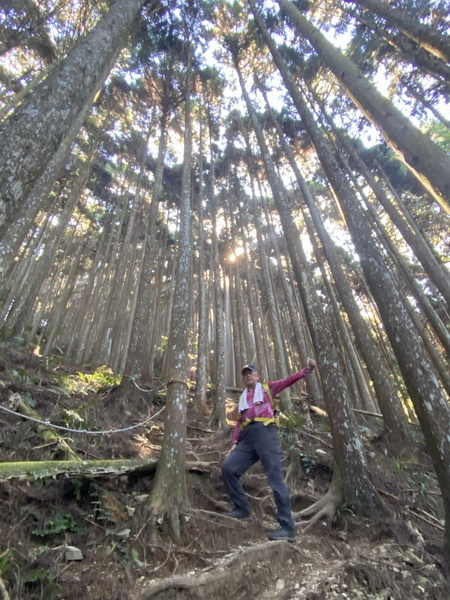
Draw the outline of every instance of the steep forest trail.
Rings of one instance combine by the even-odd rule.
[[[416,457],[390,457],[377,430],[377,420],[360,415],[359,419],[374,482],[396,515],[390,522],[378,523],[356,517],[347,506],[332,524],[319,523],[304,533],[300,522],[297,542],[267,542],[266,533],[276,526],[274,503],[261,466],[256,464],[243,478],[255,519],[243,524],[224,515],[229,506],[219,468],[230,445],[231,431],[211,432],[207,416],[198,416],[189,403],[187,451],[189,504],[181,540],[174,541],[163,529],[155,540],[146,526],[153,475],[152,469],[126,474],[105,474],[99,477],[48,477],[29,482],[14,479],[0,485],[0,600],[148,600],[246,599],[270,600],[389,600],[450,599],[442,550],[442,508],[435,479],[418,432]],[[117,429],[145,419],[149,412],[157,413],[163,405],[163,396],[144,397],[132,406],[119,406],[110,400],[114,382],[108,380],[108,372],[91,377],[60,367],[46,368],[38,360],[19,356],[2,358],[0,405],[5,405],[12,394],[18,394],[46,421],[76,425],[81,422],[84,429]],[[300,419],[287,421],[281,432],[294,511],[298,512],[323,495],[331,482],[331,439],[325,418],[312,414],[314,430],[305,428]],[[64,440],[81,459],[143,459],[154,462],[162,443],[164,411],[155,420],[136,430],[109,436],[65,435]],[[64,447],[53,440],[44,441],[35,423],[4,412],[0,414],[0,460],[4,462],[64,459]]]
[[[399,599],[448,598],[448,591],[438,565],[443,564],[425,551],[427,542],[419,527],[408,520],[406,506],[394,506],[398,518],[388,523],[376,523],[356,517],[349,512],[340,513],[338,524],[321,523],[303,533],[300,522],[297,542],[268,542],[265,534],[276,526],[274,502],[261,465],[256,465],[243,478],[255,519],[248,523],[237,522],[220,513],[229,507],[220,477],[220,463],[229,447],[230,433],[206,433],[197,420],[189,429],[198,436],[189,438],[189,461],[197,460],[201,467],[196,475],[190,473],[191,517],[196,533],[190,540],[201,548],[197,555],[204,560],[212,553],[219,554],[209,564],[201,565],[176,575],[149,581],[144,578],[137,583],[144,588],[137,596],[140,600],[177,598],[182,600],[231,598],[236,599],[288,600]],[[331,476],[326,449],[329,445],[329,436],[321,443],[320,433],[304,430],[303,442],[301,433],[297,439],[303,475],[290,483],[294,512],[298,511],[318,499],[327,489]],[[428,542],[435,550],[432,527],[427,532],[430,537]],[[390,501],[398,499],[393,493]]]

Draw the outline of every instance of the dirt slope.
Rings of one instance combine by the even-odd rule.
[[[333,524],[319,524],[304,533],[300,522],[297,543],[267,542],[266,532],[276,526],[274,503],[261,468],[256,465],[243,479],[256,517],[252,523],[239,523],[223,515],[229,506],[220,476],[220,465],[229,446],[230,432],[210,432],[206,417],[198,417],[189,405],[188,461],[199,465],[187,473],[190,499],[182,540],[176,543],[162,530],[157,541],[151,539],[147,527],[147,504],[152,484],[152,475],[140,474],[89,479],[44,479],[29,483],[14,480],[0,485],[0,599],[29,600],[109,600],[228,599],[289,600],[425,599],[450,600],[442,551],[442,511],[437,485],[418,433],[415,457],[391,457],[378,436],[376,420],[360,420],[374,482],[397,516],[390,523],[375,523],[355,517],[349,508],[341,512]],[[37,359],[4,353],[1,364],[0,405],[7,406],[12,393],[19,394],[44,420],[89,429],[118,429],[139,421],[162,407],[160,396],[144,394],[133,406],[117,406],[109,400],[112,383],[107,377],[88,378],[70,372],[59,365],[44,365]],[[294,510],[298,511],[325,493],[331,477],[330,438],[325,420],[313,415],[315,430],[302,428],[301,423],[288,423],[282,434],[287,456],[297,466],[289,480]],[[157,457],[162,439],[163,413],[143,427],[114,435],[93,436],[63,432],[65,441],[83,459],[104,458]],[[0,411],[0,461],[64,459],[64,446],[54,441],[45,442],[35,423]],[[73,547],[82,553],[68,554],[67,547]]]

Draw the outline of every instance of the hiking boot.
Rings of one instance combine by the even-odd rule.
[[[236,508],[226,513],[225,514],[225,515],[232,518],[241,520],[246,521],[252,521],[253,519],[252,515],[244,510],[239,508]]]
[[[285,527],[281,527],[271,532],[267,536],[269,540],[274,541],[279,540],[296,541],[296,531],[293,529],[289,529]]]

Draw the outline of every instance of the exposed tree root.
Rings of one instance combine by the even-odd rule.
[[[166,528],[176,541],[180,540],[181,534],[181,529],[185,519],[184,514],[180,510],[177,504],[172,503],[170,506],[159,499],[160,500],[153,500],[149,506],[150,516],[148,523],[151,539],[154,543],[158,538],[160,533]]]
[[[4,584],[3,580],[0,577],[0,600],[10,600],[10,596],[9,595]]]
[[[301,526],[305,532],[322,519],[324,517],[328,525],[333,521],[338,507],[341,500],[335,489],[332,486],[324,496],[313,504],[305,509],[293,514],[295,520],[312,515],[311,519],[303,522]]]
[[[137,596],[138,600],[164,600],[175,597],[179,600],[208,600],[219,597],[223,598],[228,597],[233,598],[236,593],[245,583],[258,567],[265,561],[273,565],[273,560],[285,561],[290,550],[289,545],[283,541],[278,542],[268,542],[244,549],[240,549],[231,557],[208,571],[177,577],[173,577],[156,582],[148,586]],[[252,581],[253,592],[257,591],[257,577],[250,577]],[[265,584],[261,578],[259,590]]]

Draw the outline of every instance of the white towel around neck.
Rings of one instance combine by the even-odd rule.
[[[263,389],[262,385],[259,381],[255,387],[254,397],[253,404],[258,404],[263,403]],[[249,408],[247,401],[247,389],[245,389],[240,397],[238,408],[239,412],[241,412]]]

